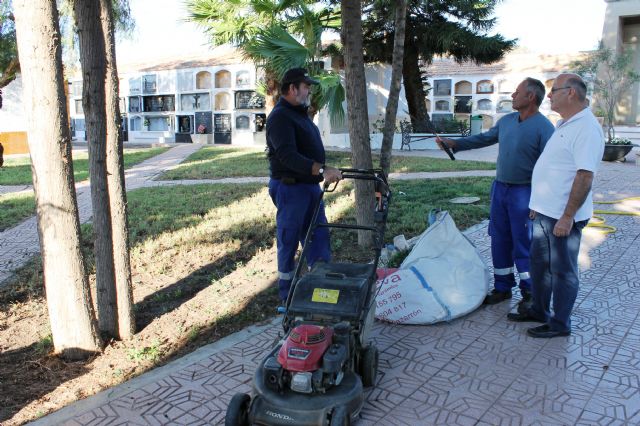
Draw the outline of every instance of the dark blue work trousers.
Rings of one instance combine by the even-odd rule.
[[[276,221],[277,231],[277,258],[279,278],[279,295],[281,300],[286,300],[295,270],[295,255],[300,243],[304,244],[305,237],[313,216],[314,209],[321,196],[321,190],[319,185],[302,183],[286,184],[277,179],[271,179],[269,183],[269,194],[277,209]],[[311,267],[317,260],[330,261],[330,248],[329,229],[320,227],[316,229],[313,235],[306,254],[307,265]],[[316,223],[327,223],[323,201],[317,217]]]
[[[529,252],[531,241],[531,223],[528,206],[531,193],[531,186],[527,184],[510,184],[494,181],[492,186],[491,195],[489,234],[491,238],[491,248],[494,270],[494,286],[497,291],[504,292],[510,291],[516,285],[514,264],[518,272],[520,280],[520,290],[531,292],[531,283],[529,261]]]
[[[557,237],[553,235],[553,230],[557,220],[553,218],[537,213],[533,226],[533,239],[530,254],[531,275],[533,282],[533,298],[532,315],[538,318],[546,320],[552,330],[563,331],[571,331],[570,317],[578,292],[579,285],[578,258],[582,232],[589,220],[575,222],[568,237]],[[551,297],[553,300],[553,317],[550,312]]]

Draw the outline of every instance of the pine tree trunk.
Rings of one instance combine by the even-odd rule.
[[[407,5],[407,0],[397,0],[396,4],[396,8],[394,45],[392,57],[392,70],[389,95],[385,114],[383,134],[383,139],[381,149],[380,166],[387,175],[390,171],[392,146],[395,133],[395,125],[402,79],[405,36]]]
[[[112,5],[110,0],[100,0],[101,10],[101,19],[105,45],[107,62],[105,90],[106,102],[106,129],[107,141],[106,145],[107,175],[109,194],[113,243],[114,272],[116,292],[118,335],[119,339],[128,339],[135,334],[135,315],[133,307],[133,302],[130,257],[130,249],[128,235],[128,219],[123,156],[123,143],[121,131],[121,117],[119,107],[119,83],[117,71]]]
[[[22,77],[24,109],[27,115],[28,142],[31,155],[33,178],[48,311],[55,351],[68,359],[81,359],[101,350],[101,343],[95,323],[95,316],[80,246],[80,226],[73,177],[70,136],[65,101],[58,15],[55,0],[15,0],[13,4],[16,20],[19,56],[22,67]]]
[[[405,39],[405,49],[403,69],[403,74],[405,89],[405,94],[408,105],[412,127],[414,132],[429,132],[427,124],[429,119],[426,107],[426,97],[419,67],[419,60],[417,48],[410,41]]]
[[[113,337],[117,337],[118,329],[113,253],[111,219],[109,193],[107,185],[105,92],[106,60],[104,38],[100,20],[100,0],[74,0],[74,11],[79,41],[80,61],[82,66],[83,86],[83,103],[89,152],[89,168],[93,218],[94,250],[96,266],[97,305],[100,330]]]
[[[357,0],[342,1],[342,35],[344,48],[346,91],[349,135],[352,152],[352,164],[354,168],[368,169],[372,168],[371,145],[370,147],[368,113],[362,39],[361,2]],[[356,216],[357,223],[363,225],[371,225],[373,221],[374,190],[372,181],[355,180]],[[358,231],[358,244],[364,247],[371,247],[373,240],[373,235],[367,231]]]

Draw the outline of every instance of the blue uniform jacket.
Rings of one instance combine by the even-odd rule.
[[[307,108],[301,105],[294,106],[281,97],[278,103],[268,117],[266,125],[266,136],[270,166],[270,176],[274,179],[280,179],[284,177],[295,178],[298,183],[319,183],[322,179],[321,175],[313,176],[311,172],[313,161],[325,164],[325,152],[319,130],[309,117],[307,113]]]

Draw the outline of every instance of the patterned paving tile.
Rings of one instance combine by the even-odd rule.
[[[604,418],[619,420],[632,424],[639,424],[640,420],[640,389],[636,386],[631,386],[610,382],[606,380],[602,380],[598,386],[593,396],[585,408],[587,412],[602,416]]]
[[[532,339],[525,332],[533,323],[513,323],[506,320],[506,314],[514,309],[520,297],[516,290],[511,301],[481,308],[462,318],[430,326],[402,326],[376,322],[371,335],[380,352],[380,367],[376,386],[365,391],[365,403],[357,425],[619,425],[640,425],[640,251],[636,248],[640,233],[640,218],[613,217],[608,221],[619,228],[615,234],[604,236],[591,233],[585,237],[581,258],[581,285],[574,314],[572,336],[550,339]],[[90,425],[223,424],[227,402],[235,392],[250,392],[254,370],[277,339],[280,328],[276,325],[248,337],[134,391],[86,410],[60,423],[68,425]],[[640,168],[606,167],[596,182],[596,196],[606,200],[640,194]],[[485,260],[491,262],[486,223],[468,234]],[[608,185],[618,185],[621,169],[630,176],[619,191],[610,190]]]
[[[537,402],[532,407],[525,407],[508,402],[499,402],[493,405],[479,420],[478,425],[501,425],[552,426],[560,426],[573,425],[575,421],[581,414],[582,410],[578,408],[551,400],[544,399]]]

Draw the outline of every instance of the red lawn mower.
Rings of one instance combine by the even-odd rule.
[[[382,170],[341,169],[344,179],[373,180],[375,187],[375,200],[371,200],[374,211],[374,223],[369,226],[339,223],[315,224],[322,196],[318,202],[292,282],[283,319],[284,338],[279,342],[257,368],[253,382],[253,399],[249,394],[239,393],[232,398],[227,410],[225,425],[315,425],[344,426],[356,419],[364,404],[363,387],[374,386],[378,364],[378,349],[369,342],[369,331],[374,321],[376,270],[384,240],[390,193],[386,177]],[[323,227],[371,231],[374,236],[374,261],[366,264],[317,262],[308,273],[301,275],[303,259],[310,239],[316,227]],[[330,188],[325,185],[323,193],[335,191],[337,184]]]

